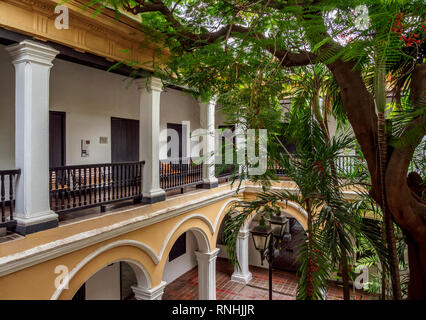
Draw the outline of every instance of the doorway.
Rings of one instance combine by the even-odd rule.
[[[113,117],[111,120],[111,157],[112,163],[131,162],[135,162],[139,161],[139,120],[126,119]]]
[[[58,167],[66,165],[66,112],[50,111],[49,114],[49,167]]]
[[[183,125],[181,124],[167,123],[167,130],[174,130],[177,132],[179,139],[178,151],[179,153],[179,158],[182,158],[183,154]],[[176,148],[176,146],[171,147],[171,137],[168,133],[167,142],[168,146],[167,147],[167,157],[170,158],[172,157],[172,147]]]
[[[275,258],[273,264],[273,268],[284,271],[295,272],[299,269],[300,265],[300,261],[298,261],[299,253],[300,255],[301,246],[306,239],[305,232],[303,226],[294,218],[289,218],[289,238],[284,239],[281,243],[281,248],[279,256]]]

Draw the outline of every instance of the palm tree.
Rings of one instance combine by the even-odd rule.
[[[331,136],[329,128],[329,120],[332,115],[337,121],[337,127],[343,127],[347,122],[347,118],[344,113],[339,90],[336,82],[329,71],[322,65],[317,65],[301,68],[301,72],[292,76],[288,90],[288,94],[293,97],[292,109],[289,114],[297,117],[301,109],[309,108],[321,128],[324,139],[327,144],[331,144]],[[349,273],[347,252],[344,249],[340,254],[341,259],[340,263],[342,272],[343,288],[344,300],[350,300]],[[337,186],[338,182],[337,169],[334,162],[330,162],[332,176]],[[290,125],[289,134],[294,130],[294,125]],[[298,122],[290,119],[290,124],[294,123],[297,127]]]
[[[224,232],[224,237],[230,259],[234,265],[238,264],[235,252],[236,235],[248,216],[255,212],[274,212],[278,201],[289,201],[299,204],[307,213],[307,228],[306,232],[307,240],[302,246],[300,253],[301,266],[299,270],[299,276],[298,299],[323,299],[326,288],[326,282],[331,276],[332,267],[342,261],[342,256],[351,252],[352,245],[351,241],[352,233],[356,228],[354,221],[347,212],[347,207],[341,193],[340,184],[336,182],[332,167],[341,150],[351,147],[352,139],[349,134],[334,137],[328,142],[320,125],[314,117],[310,109],[304,109],[299,111],[299,124],[293,134],[294,139],[298,146],[298,153],[297,158],[291,155],[279,153],[270,155],[286,169],[287,176],[292,179],[298,187],[296,192],[282,191],[272,191],[268,190],[258,193],[255,200],[242,202],[234,205],[229,211]]]

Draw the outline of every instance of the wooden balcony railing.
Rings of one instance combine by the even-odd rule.
[[[350,175],[355,176],[363,174],[363,169],[361,163],[361,157],[354,155],[342,155],[337,157],[336,166],[337,172],[340,177],[347,177]],[[286,168],[281,165],[277,163],[275,163],[269,167],[269,170],[275,171],[276,175],[281,176],[286,176]],[[297,155],[294,155],[294,159],[297,159]]]
[[[4,170],[0,171],[0,198],[1,214],[0,229],[5,227],[9,230],[13,230],[16,226],[16,222],[14,219],[15,197],[15,193],[14,192],[17,178],[21,172],[20,168],[15,170]]]
[[[82,165],[58,167],[50,168],[49,179],[51,208],[56,212],[66,212],[90,207],[99,206],[114,202],[130,199],[142,199],[142,182],[144,161],[142,162],[133,162],[105,164]]]
[[[234,175],[238,175],[238,171],[236,170],[236,166],[238,165],[232,164],[215,164],[215,174],[217,178],[229,178],[233,176]]]
[[[202,171],[203,166],[202,163],[198,164],[188,158],[183,158],[179,159],[174,159],[160,160],[160,187],[164,190],[182,189],[187,186],[194,185],[198,185],[203,183],[203,175]]]
[[[363,174],[363,170],[364,170],[362,163],[362,158],[356,155],[342,155],[337,158],[336,162],[336,166],[337,170],[339,176],[344,177],[352,176],[353,177],[359,176]]]

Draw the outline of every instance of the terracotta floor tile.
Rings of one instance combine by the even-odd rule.
[[[218,259],[216,267],[217,300],[267,300],[269,296],[268,290],[269,286],[268,277],[268,270],[255,267],[250,267],[250,271],[252,272],[253,278],[247,286],[230,280],[233,268],[226,259]],[[162,300],[198,300],[198,271],[196,267],[166,286]],[[277,270],[273,270],[273,300],[296,300],[298,280],[297,276],[293,273]],[[342,300],[342,291],[340,287],[330,286],[327,295],[329,300]],[[371,299],[372,297],[365,294],[351,292],[352,299]]]

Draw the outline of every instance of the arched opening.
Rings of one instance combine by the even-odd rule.
[[[286,233],[284,239],[281,244],[278,256],[274,258],[273,268],[276,269],[291,272],[295,272],[299,269],[300,265],[298,258],[300,250],[301,245],[306,239],[305,231],[303,227],[297,219],[291,216],[288,216],[289,221],[286,227]]]
[[[167,284],[164,291],[163,300],[197,300],[203,294],[202,291],[205,290],[202,280],[199,280],[200,272],[199,268],[202,268],[203,261],[200,261],[199,255],[208,255],[210,252],[210,246],[206,235],[203,230],[196,228],[191,228],[180,234],[174,242],[167,256],[162,278]]]
[[[144,269],[137,263],[130,260],[122,260],[114,262],[103,267],[90,277],[79,289],[72,298],[74,300],[134,300],[135,296],[132,287],[150,288],[151,285],[149,277]]]
[[[241,229],[238,235],[236,246],[236,253],[240,264],[240,268],[234,268],[229,261],[223,236],[227,218],[226,215],[218,227],[217,240],[217,248],[221,249],[217,263],[217,278],[225,280],[218,284],[218,290],[233,287],[232,293],[234,297],[223,296],[222,299],[243,299],[260,298],[268,299],[268,285],[267,281],[268,277],[267,270],[269,266],[265,259],[262,265],[260,253],[255,249],[252,236],[249,231],[258,224],[259,216],[255,213],[247,219],[245,224]],[[282,292],[287,292],[282,283],[286,283],[288,277],[290,280],[289,290],[295,290],[297,287],[297,280],[295,272],[298,268],[299,264],[298,259],[299,245],[304,239],[304,227],[306,224],[306,215],[303,209],[295,204],[291,203],[280,203],[282,214],[286,216],[289,220],[286,229],[286,234],[284,239],[281,243],[281,249],[278,256],[274,262],[274,277],[277,282],[274,286],[279,288],[283,288]],[[277,291],[278,299],[286,298],[285,295]],[[217,299],[221,298],[219,294]]]

